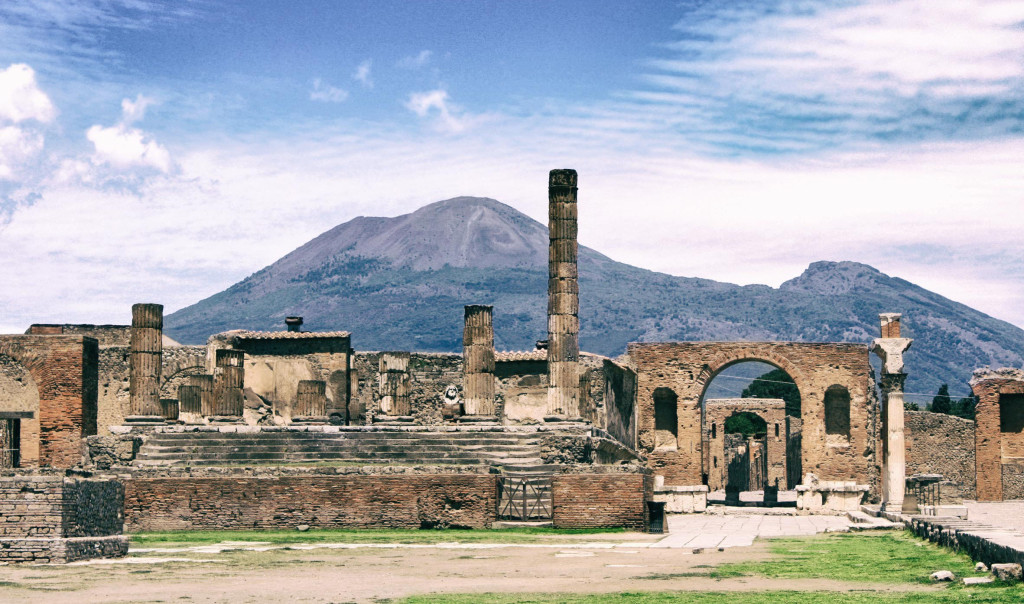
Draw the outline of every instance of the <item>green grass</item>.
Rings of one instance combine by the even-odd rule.
[[[456,542],[467,543],[533,543],[541,541],[571,541],[567,536],[624,533],[624,529],[558,529],[542,527],[517,527],[504,529],[480,530],[430,530],[338,529],[312,529],[308,531],[178,531],[131,534],[131,544],[136,547],[176,547],[217,544],[224,541],[255,542],[267,542],[275,544],[306,543],[377,543],[426,544]]]
[[[914,583],[929,582],[929,575],[936,570],[950,570],[958,577],[984,575],[974,571],[974,564],[968,557],[919,539],[903,532],[897,533],[889,532],[882,535],[837,535],[808,539],[793,538],[772,540],[769,549],[777,557],[767,561],[737,563],[722,565],[710,575],[716,578],[727,578],[748,575],[757,575],[772,578],[823,578],[844,581],[890,583]]]

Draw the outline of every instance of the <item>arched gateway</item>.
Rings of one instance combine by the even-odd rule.
[[[744,361],[761,361],[782,369],[791,376],[800,392],[802,428],[801,466],[804,473],[813,472],[823,481],[855,481],[859,484],[877,485],[879,472],[873,438],[876,416],[873,406],[874,392],[868,345],[847,343],[739,342],[676,342],[672,343],[630,343],[627,351],[637,369],[638,447],[646,453],[648,466],[669,485],[700,485],[703,479],[702,398],[711,380],[726,367]],[[676,448],[657,447],[655,390],[670,389],[676,396]],[[838,410],[842,417],[831,417]],[[839,426],[843,434],[834,434]]]

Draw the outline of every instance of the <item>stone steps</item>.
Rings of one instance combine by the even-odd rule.
[[[543,465],[541,457],[541,439],[535,433],[429,432],[375,431],[362,432],[332,432],[278,431],[250,433],[192,432],[155,434],[146,439],[137,455],[135,463],[139,466],[211,466],[252,464],[271,465],[293,465],[322,463],[448,465],[483,465],[513,468],[525,472],[535,471]]]

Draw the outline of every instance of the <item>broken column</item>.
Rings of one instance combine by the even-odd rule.
[[[299,380],[297,388],[296,404],[292,414],[293,421],[318,421],[322,422],[327,420],[326,413],[327,398],[326,393],[326,382],[322,380]]]
[[[574,169],[551,170],[549,177],[549,276],[548,299],[548,365],[549,379],[547,413],[549,420],[576,418],[579,414],[579,346],[578,342],[579,322],[577,247],[577,174]]]
[[[199,412],[202,417],[210,417],[215,415],[216,407],[216,397],[214,385],[214,376],[210,374],[193,375],[189,379],[191,385],[199,388],[200,404]]]
[[[192,424],[201,423],[201,419],[202,415],[201,410],[202,396],[200,387],[195,385],[184,384],[179,386],[178,390],[179,412],[178,418],[186,424]]]
[[[407,352],[385,352],[380,354],[379,365],[379,375],[380,413],[385,416],[394,417],[405,417],[411,414],[410,394],[411,384],[409,369],[411,354]]]
[[[132,305],[132,321],[130,335],[130,414],[125,420],[131,422],[163,422],[159,388],[162,362],[162,318],[163,306],[159,304],[140,304]]]
[[[900,337],[900,313],[884,313],[880,315],[882,337],[874,340],[872,350],[882,360],[882,368],[880,385],[882,396],[883,463],[882,472],[882,507],[884,511],[900,513],[903,506],[905,491],[905,472],[904,401],[903,395],[906,376],[904,370],[903,353],[912,345],[912,340]]]
[[[243,384],[244,380],[244,352],[240,350],[226,349],[218,349],[216,353],[216,366],[214,376],[215,409],[213,415],[223,421],[237,421],[242,417],[244,406]]]
[[[463,398],[464,402],[464,414],[471,416],[493,416],[495,412],[495,392],[494,375],[495,363],[493,323],[492,319],[493,307],[482,305],[465,305],[463,348],[464,376]]]

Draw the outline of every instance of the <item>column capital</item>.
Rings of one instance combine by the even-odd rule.
[[[907,375],[906,373],[883,373],[880,382],[880,388],[884,393],[903,392],[904,390],[904,386]]]
[[[878,338],[873,341],[871,349],[882,361],[883,365],[882,370],[882,374],[902,374],[904,367],[903,354],[911,347],[913,340],[905,338]]]

